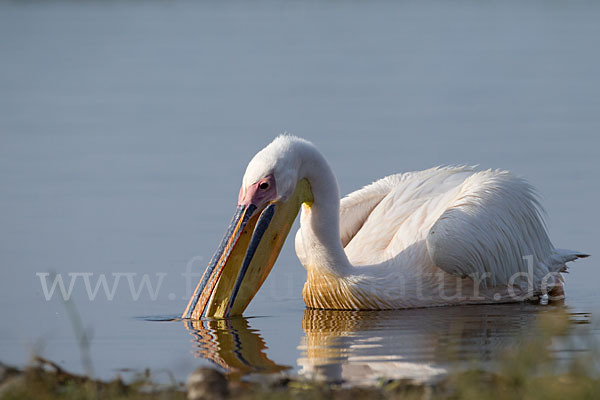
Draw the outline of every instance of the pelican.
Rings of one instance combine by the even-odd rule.
[[[281,135],[254,156],[248,165],[243,177],[235,213],[228,230],[201,278],[182,316],[187,319],[220,318],[241,315],[271,271],[283,244],[300,209],[300,227],[295,238],[295,252],[308,274],[302,293],[307,308],[343,310],[379,310],[469,304],[499,303],[563,297],[563,273],[567,270],[566,263],[588,255],[579,252],[555,248],[549,239],[542,216],[542,209],[531,186],[523,179],[502,170],[476,170],[469,166],[432,168],[424,171],[401,173],[385,177],[340,199],[338,184],[331,168],[323,155],[309,141],[290,135]]]

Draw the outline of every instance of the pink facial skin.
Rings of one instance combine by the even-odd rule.
[[[271,174],[248,187],[248,188],[241,187],[238,199],[238,205],[243,205],[247,206],[251,204],[256,206],[258,210],[262,209],[266,204],[276,199],[277,195],[276,185],[274,176]]]

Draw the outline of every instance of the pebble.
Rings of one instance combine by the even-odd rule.
[[[207,399],[222,400],[227,399],[229,395],[229,391],[228,382],[225,376],[220,372],[211,368],[198,368],[187,379],[188,400],[209,400]]]

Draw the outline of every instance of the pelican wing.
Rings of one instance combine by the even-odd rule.
[[[470,176],[463,184],[459,193],[430,229],[427,236],[427,249],[434,264],[446,272],[463,277],[470,277],[481,281],[482,287],[505,285],[515,282],[515,278],[510,278],[531,271],[533,280],[538,282],[549,272],[557,272],[565,269],[564,262],[568,261],[555,251],[547,234],[541,214],[542,209],[531,186],[523,179],[516,177],[505,171],[483,171]]]
[[[462,182],[473,173],[473,169],[466,167],[449,168],[435,168],[423,171],[403,173],[389,176],[348,195],[341,201],[341,235],[347,256],[354,265],[373,265],[394,258],[413,244],[424,239],[428,229],[443,212],[449,203],[456,195]]]
[[[541,207],[531,186],[524,180],[504,171],[476,171],[468,167],[446,167],[389,176],[348,195],[341,203],[341,234],[346,253],[353,264],[366,266],[387,263],[398,268],[408,267],[439,268],[447,273],[480,281],[481,287],[505,285],[521,281],[510,280],[516,273],[527,273],[530,266],[533,270],[533,281],[538,282],[549,272],[565,271],[565,262],[577,258],[574,252],[555,250],[546,232]],[[557,281],[549,281],[550,286]]]

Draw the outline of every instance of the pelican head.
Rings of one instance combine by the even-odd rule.
[[[285,135],[277,138],[270,144],[255,155],[248,165],[242,181],[235,213],[222,241],[208,265],[183,314],[183,318],[199,319],[204,317],[221,318],[242,314],[272,269],[302,203],[312,203],[312,193],[309,182],[303,177],[302,170],[301,148],[314,148],[311,143],[296,137]]]

